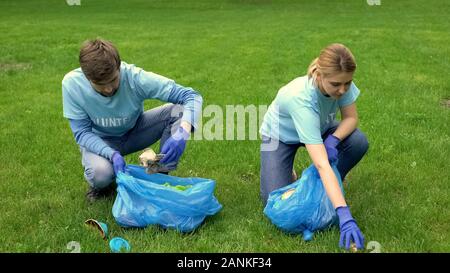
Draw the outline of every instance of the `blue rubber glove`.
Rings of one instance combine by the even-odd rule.
[[[330,162],[334,162],[337,161],[338,157],[338,151],[336,147],[340,143],[340,139],[335,136],[331,134],[325,139],[324,143],[328,157],[328,158]]]
[[[187,139],[189,138],[189,134],[184,128],[180,126],[177,130],[176,133],[171,136],[164,144],[161,150],[161,154],[165,154],[163,158],[161,159],[160,163],[164,164],[176,161],[180,158],[184,151],[186,144]]]
[[[124,159],[121,154],[117,151],[113,153],[111,160],[113,164],[113,167],[115,175],[117,176],[118,172],[120,171],[124,172],[126,164]]]
[[[353,218],[350,212],[349,207],[343,206],[336,208],[336,212],[339,218],[340,235],[340,239],[339,246],[344,247],[348,250],[352,240],[356,245],[357,249],[364,249],[364,237],[358,226],[356,222]]]

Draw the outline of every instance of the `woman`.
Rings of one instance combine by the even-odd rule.
[[[322,50],[319,56],[310,64],[307,75],[295,79],[280,89],[275,99],[270,106],[266,114],[260,131],[262,136],[263,142],[261,146],[261,196],[265,204],[269,195],[273,190],[283,187],[293,182],[295,175],[293,171],[293,162],[298,148],[304,146],[312,160],[319,173],[325,189],[334,207],[339,218],[340,236],[339,246],[349,249],[351,241],[355,242],[357,249],[364,249],[364,237],[351,214],[330,164],[335,163],[343,181],[349,171],[361,160],[368,148],[367,137],[357,128],[358,118],[355,102],[360,92],[353,82],[353,76],[356,66],[354,57],[350,50],[341,44],[331,44]],[[340,122],[335,121],[336,113],[339,107],[342,117]]]

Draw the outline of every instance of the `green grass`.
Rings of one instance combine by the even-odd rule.
[[[78,66],[78,52],[82,41],[99,36],[114,41],[125,61],[174,79],[180,84],[193,87],[203,95],[205,105],[269,105],[279,88],[294,78],[304,74],[309,63],[325,45],[335,42],[345,43],[353,52],[359,65],[354,80],[362,92],[358,102],[360,128],[369,137],[370,151],[348,176],[345,196],[367,240],[380,242],[383,252],[450,252],[450,171],[448,160],[450,149],[450,109],[440,105],[442,99],[450,99],[449,63],[450,25],[448,18],[450,4],[447,0],[383,1],[381,6],[370,6],[364,1],[287,1],[251,0],[207,1],[81,0],[82,6],[70,7],[63,0],[43,1],[0,1],[0,209],[0,252],[70,252],[65,246],[71,241],[79,241],[82,252],[109,252],[108,246],[98,235],[83,224],[86,219],[95,218],[108,223],[111,236],[122,236],[130,242],[133,252],[343,252],[338,247],[338,229],[316,234],[313,242],[305,243],[300,236],[286,235],[271,224],[263,214],[259,198],[259,141],[191,141],[175,175],[207,177],[217,180],[216,195],[224,210],[209,219],[195,233],[183,234],[152,227],[140,230],[123,230],[116,224],[111,212],[112,199],[88,205],[83,197],[88,186],[83,177],[80,155],[66,120],[62,116],[61,80],[66,73]],[[311,163],[303,149],[295,159],[298,173]],[[137,164],[137,153],[126,157],[127,162]],[[160,104],[151,100],[145,104],[146,110]]]

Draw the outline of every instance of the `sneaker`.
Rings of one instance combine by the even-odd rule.
[[[107,187],[102,189],[95,188],[90,186],[87,192],[86,195],[87,200],[91,203],[103,198],[113,197],[116,189],[115,185],[112,184]]]

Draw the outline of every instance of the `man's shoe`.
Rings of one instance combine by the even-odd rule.
[[[108,186],[105,188],[100,189],[92,187],[89,187],[89,189],[86,194],[86,197],[89,202],[94,202],[100,199],[114,196],[115,191],[116,189],[116,187],[113,182],[112,184]]]

